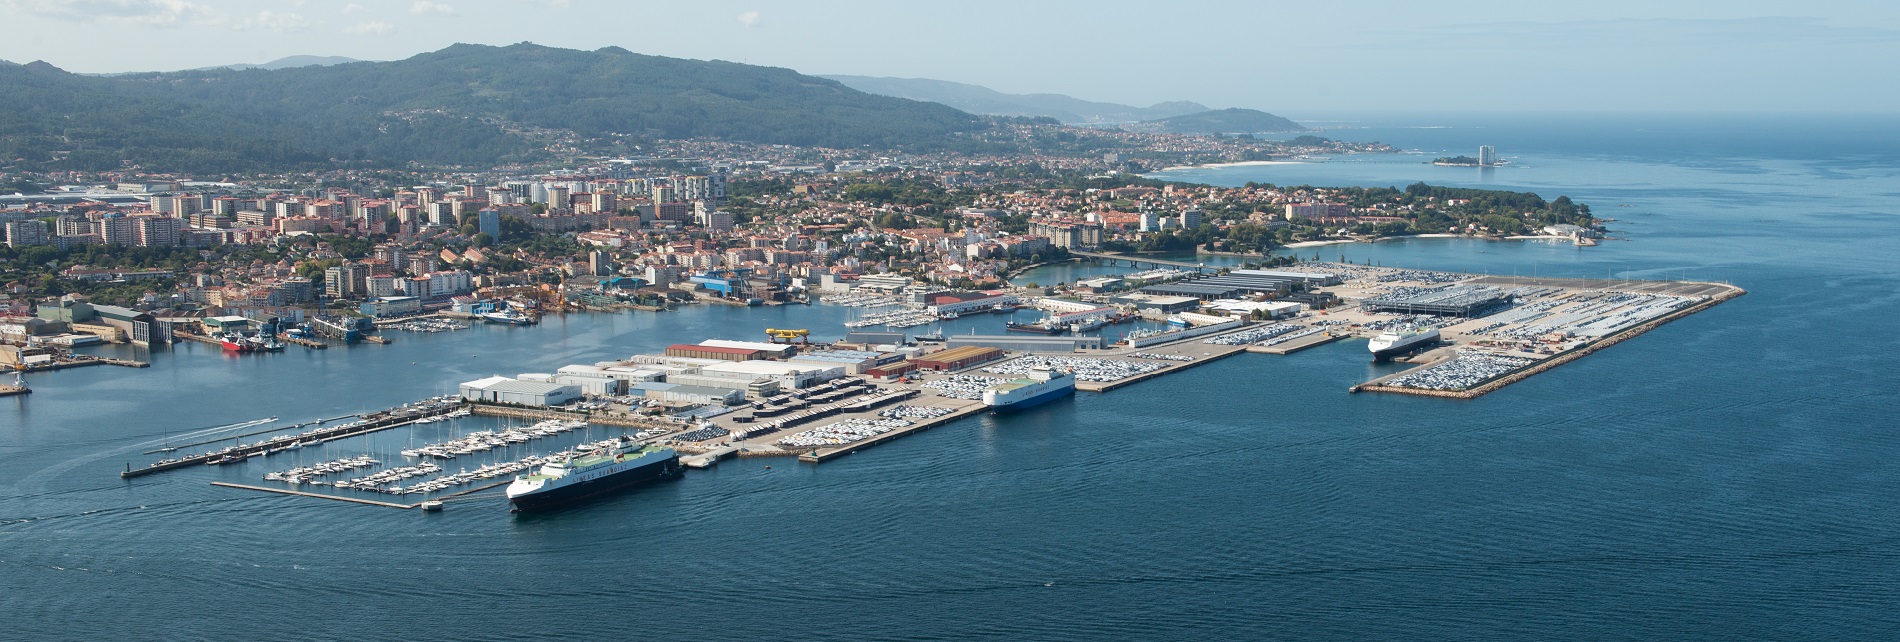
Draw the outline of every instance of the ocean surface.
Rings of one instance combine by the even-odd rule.
[[[1347,387],[1379,373],[1356,341],[1287,356],[1244,355],[1134,386],[1013,415],[976,417],[822,465],[748,458],[556,514],[512,515],[500,499],[461,502],[436,515],[213,487],[295,464],[284,458],[121,480],[114,473],[194,431],[278,415],[281,424],[373,410],[453,390],[458,382],[603,360],[709,337],[756,339],[766,327],[806,327],[835,338],[855,309],[694,307],[674,313],[575,314],[530,328],[483,327],[435,335],[394,334],[397,343],[231,357],[192,343],[155,351],[99,349],[154,362],[150,370],[98,367],[32,375],[33,395],[0,399],[0,610],[14,639],[902,639],[1892,639],[1900,636],[1900,379],[1891,362],[1900,345],[1900,119],[1830,117],[1381,115],[1326,123],[1333,138],[1383,141],[1417,153],[1165,172],[1167,178],[1224,184],[1396,185],[1421,181],[1569,195],[1617,222],[1601,247],[1431,239],[1299,249],[1299,256],[1503,274],[1733,281],[1751,294],[1474,401],[1346,394]],[[407,444],[498,423],[475,418],[297,453],[304,460],[368,453],[387,460]],[[1511,165],[1486,171],[1428,166],[1425,161],[1494,144]],[[1048,282],[1110,271],[1102,266],[1056,266],[1023,277]],[[946,323],[946,333],[1000,325],[990,317]]]

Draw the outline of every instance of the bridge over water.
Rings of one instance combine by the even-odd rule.
[[[1220,266],[1209,266],[1204,264],[1151,258],[1111,253],[1104,253],[1070,250],[1070,256],[1106,263],[1110,265],[1117,265],[1125,262],[1131,267],[1167,267],[1194,270],[1198,272],[1214,272],[1219,270]]]

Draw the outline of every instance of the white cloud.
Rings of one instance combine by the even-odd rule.
[[[342,29],[345,33],[353,35],[388,35],[396,30],[396,25],[382,21],[367,21]]]
[[[34,14],[50,18],[80,22],[98,21],[168,27],[196,24],[224,24],[227,19],[224,14],[211,7],[188,0],[0,0],[0,7]]]
[[[755,10],[750,10],[739,14],[737,17],[738,22],[745,28],[752,28],[761,24],[761,15],[759,11]]]
[[[359,4],[351,3],[344,6],[341,11],[344,14],[351,14],[363,12],[367,10],[366,8]]]
[[[232,28],[240,30],[257,30],[288,33],[302,31],[309,26],[309,21],[297,13],[280,13],[266,10],[260,12],[255,16],[241,19],[233,23]]]
[[[430,0],[417,0],[411,7],[411,12],[417,14],[438,13],[436,14],[452,15],[454,12],[454,7],[450,4],[433,2]]]
[[[572,4],[571,0],[549,0],[549,5],[558,8],[570,8]]]

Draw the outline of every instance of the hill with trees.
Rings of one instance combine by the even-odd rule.
[[[1183,115],[1144,122],[1126,129],[1186,134],[1269,133],[1306,131],[1307,129],[1288,119],[1273,114],[1251,109],[1232,108]]]
[[[486,165],[543,158],[550,142],[573,138],[635,141],[654,138],[713,137],[759,143],[838,147],[896,147],[986,127],[980,118],[943,105],[863,93],[836,82],[777,68],[640,55],[613,47],[585,52],[522,43],[505,47],[459,44],[399,61],[303,66],[279,69],[214,69],[98,76],[71,74],[44,63],[0,64],[0,157],[23,160],[23,168],[99,170],[134,164],[150,169],[216,173],[310,167],[341,161],[393,167],[406,163]]]

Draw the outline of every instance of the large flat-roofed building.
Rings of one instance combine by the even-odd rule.
[[[1111,302],[1121,305],[1131,306],[1140,311],[1151,311],[1165,314],[1195,310],[1200,306],[1201,300],[1194,297],[1133,293],[1112,298]]]
[[[751,376],[757,378],[774,378],[787,388],[804,388],[845,376],[845,367],[841,365],[804,363],[800,364],[770,361],[746,361],[705,366],[700,371],[705,374],[733,376]]]
[[[1148,286],[1140,289],[1140,293],[1159,296],[1188,297],[1204,301],[1237,297],[1243,293],[1242,289],[1230,286],[1200,285],[1187,282]]]
[[[699,342],[699,346],[758,350],[768,358],[779,359],[788,358],[797,352],[796,347],[788,344],[779,344],[764,342],[741,341],[717,339],[710,339]]]
[[[510,404],[538,407],[556,406],[582,398],[582,392],[580,386],[536,381],[522,381],[506,377],[495,376],[463,383],[459,387],[462,398],[469,401]]]
[[[706,404],[735,405],[743,402],[743,392],[735,389],[672,384],[667,383],[650,383],[641,385],[645,397],[670,404]]]
[[[124,331],[132,344],[139,345],[161,344],[170,342],[169,324],[160,323],[153,315],[118,306],[104,305],[93,305],[92,309],[100,323],[116,327]]]
[[[711,359],[726,361],[744,361],[761,359],[765,358],[765,353],[757,349],[739,348],[682,344],[675,344],[666,348],[665,355],[671,357],[681,357]]]
[[[1020,352],[1065,353],[1083,349],[1098,349],[1104,347],[1103,339],[1098,336],[1046,336],[1024,335],[955,335],[947,338],[948,345],[955,349],[961,349],[967,347],[979,347]]]
[[[367,316],[378,318],[398,316],[413,314],[420,312],[421,308],[421,299],[413,296],[381,296],[365,302],[360,306],[360,312]]]
[[[844,343],[864,345],[902,345],[908,341],[908,334],[903,332],[852,331],[846,334]]]
[[[825,367],[843,367],[846,374],[857,375],[870,368],[902,360],[902,355],[895,353],[882,353],[870,351],[840,350],[831,350],[807,353],[790,359],[787,363],[800,365],[807,364]]]
[[[912,360],[921,369],[943,371],[961,369],[999,359],[1004,356],[1003,351],[992,347],[971,345],[967,346],[954,347]]]
[[[1012,304],[1018,302],[1016,295],[993,291],[987,292],[970,292],[938,294],[931,298],[926,310],[934,314],[962,314],[968,312],[987,311],[1000,304]]]
[[[1301,282],[1310,287],[1320,287],[1337,285],[1343,282],[1342,276],[1331,273],[1298,271],[1276,270],[1234,269],[1228,274],[1237,275],[1259,276],[1294,280]]]
[[[1366,301],[1364,305],[1370,311],[1409,314],[1429,314],[1442,316],[1471,317],[1482,316],[1510,304],[1513,298],[1511,294],[1493,286],[1467,285],[1454,285],[1436,288],[1409,289],[1383,295]]]

